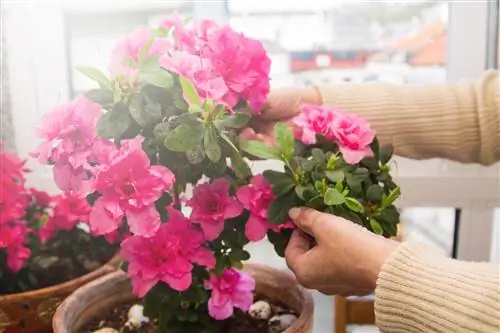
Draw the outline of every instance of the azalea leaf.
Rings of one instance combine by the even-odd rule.
[[[215,129],[212,125],[206,129],[204,137],[204,148],[206,155],[212,162],[216,163],[220,160],[221,156],[221,148],[219,144],[217,134]]]
[[[327,170],[325,173],[326,177],[331,181],[335,183],[340,182],[342,182],[344,179],[344,172],[339,170],[335,171]]]
[[[345,202],[345,198],[343,194],[336,189],[334,188],[328,188],[324,196],[324,203],[329,206],[339,205]]]
[[[358,201],[355,199],[351,197],[346,197],[345,199],[345,203],[348,208],[354,212],[358,213],[362,213],[364,212],[364,208],[362,204]]]
[[[289,210],[295,205],[295,194],[293,191],[278,197],[268,206],[267,216],[270,223],[277,225],[281,224],[285,222],[289,219],[288,214]]]
[[[113,93],[111,90],[107,89],[93,89],[84,94],[86,95],[85,96],[92,101],[103,106],[108,105],[113,103]]]
[[[192,82],[185,77],[183,76],[179,76],[179,80],[183,93],[184,97],[186,101],[190,105],[196,105],[200,107],[201,107],[201,103],[200,98],[196,89]]]
[[[247,141],[240,141],[240,149],[244,151],[253,156],[264,159],[269,159],[282,160],[282,157],[278,150],[265,144],[264,142],[256,140],[249,140]]]
[[[216,127],[221,129],[228,128],[235,128],[237,129],[245,127],[248,123],[251,117],[249,114],[243,113],[235,113],[237,114],[227,116],[214,122]]]
[[[98,69],[93,67],[85,66],[77,66],[75,69],[82,74],[91,79],[97,82],[103,87],[109,88],[111,87],[111,83],[107,76]]]
[[[205,127],[200,123],[193,125],[180,125],[171,132],[170,132],[165,140],[165,145],[169,150],[176,151],[186,151],[195,149],[199,145],[203,139],[205,134]]]
[[[391,159],[393,155],[393,146],[391,145],[387,145],[380,149],[380,161],[382,165],[384,165],[388,163]]]
[[[141,71],[139,75],[139,79],[141,82],[162,88],[166,88],[169,89],[173,87],[173,79],[171,74],[167,71],[159,67],[145,71]]]
[[[97,132],[99,136],[106,138],[118,138],[122,136],[127,130],[132,123],[129,112],[129,108],[125,105],[120,102],[115,104],[112,110],[107,112],[99,119],[97,127]]]
[[[381,235],[383,234],[383,230],[379,222],[373,218],[370,218],[370,226],[372,231],[376,234]]]
[[[277,147],[281,152],[286,159],[288,160],[293,156],[294,152],[294,137],[293,132],[290,127],[283,123],[277,123],[274,127],[274,137]]]

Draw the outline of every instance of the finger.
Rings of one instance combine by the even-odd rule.
[[[318,90],[314,86],[309,88],[291,88],[272,91],[268,96],[268,102],[262,113],[259,117],[268,120],[279,120],[285,118],[290,118],[299,114],[301,105],[304,104],[311,104],[320,105],[322,102],[321,96]]]
[[[293,222],[302,230],[312,236],[317,240],[321,239],[324,236],[325,228],[327,228],[329,223],[331,219],[335,219],[336,218],[332,215],[325,214],[310,208],[292,208],[289,213],[289,215]]]
[[[311,239],[308,235],[297,229],[293,231],[293,232],[287,246],[285,250],[285,256],[286,262],[288,266],[291,270],[295,272],[299,266],[298,263],[301,257],[310,250],[311,246]]]

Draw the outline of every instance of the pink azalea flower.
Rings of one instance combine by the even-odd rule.
[[[7,254],[7,265],[12,272],[18,272],[23,267],[30,256],[32,252],[25,246],[28,241],[28,236],[29,230],[25,221],[18,221],[20,222],[0,223],[0,249],[5,249]]]
[[[152,37],[152,30],[149,28],[141,28],[136,30],[129,35],[118,42],[112,52],[111,61],[109,65],[109,69],[112,74],[122,76],[129,78],[135,78],[138,72],[141,53]],[[165,53],[173,46],[164,38],[157,37],[151,45],[147,54],[149,56],[158,56]]]
[[[253,302],[253,292],[255,288],[255,281],[250,275],[232,268],[230,269],[225,269],[221,276],[211,275],[209,280],[206,284],[206,288],[211,289],[211,296],[208,302],[209,315],[216,320],[224,320],[228,318],[233,314],[234,308],[238,308],[244,311],[248,311]]]
[[[245,236],[251,241],[258,241],[263,239],[267,235],[268,230],[272,230],[276,232],[286,228],[294,228],[295,226],[291,221],[278,225],[271,224],[267,218],[267,209],[276,196],[272,191],[271,186],[265,179],[263,175],[256,175],[251,180],[250,185],[243,186],[238,189],[236,194],[238,199],[245,209],[250,210],[250,216],[245,226]]]
[[[364,119],[355,115],[351,115],[343,112],[337,111],[335,114],[333,121],[330,125],[330,129],[339,147],[339,149],[345,161],[350,164],[355,164],[360,162],[365,157],[373,155],[370,146],[375,137],[375,131],[371,128],[369,123]]]
[[[121,247],[121,253],[124,259],[129,263],[128,272],[132,282],[133,292],[139,297],[143,297],[154,286],[161,281],[167,284],[173,289],[179,291],[186,291],[192,283],[192,275],[193,263],[212,269],[215,265],[215,258],[210,250],[203,246],[205,240],[202,233],[194,226],[178,211],[170,207],[168,209],[169,219],[168,223],[162,224],[155,235],[148,238],[135,235],[122,242]]]
[[[54,236],[58,230],[63,230],[68,231],[74,228],[79,222],[88,224],[91,208],[85,198],[80,197],[68,194],[63,194],[54,198],[53,203],[54,208],[52,214],[48,219],[46,223],[39,231],[40,239],[45,242],[46,241]]]
[[[46,164],[49,158],[55,163],[60,157],[66,157],[68,162],[74,168],[78,168],[87,164],[87,157],[90,149],[96,138],[96,132],[97,122],[103,113],[100,106],[84,97],[80,97],[69,103],[58,106],[50,112],[43,115],[40,126],[37,130],[38,136],[45,141],[31,154],[38,158],[41,163]]]
[[[193,197],[186,204],[192,208],[191,219],[194,223],[199,223],[207,240],[213,240],[217,238],[223,230],[225,220],[239,216],[244,211],[242,207],[235,198],[230,196],[229,191],[230,184],[228,180],[221,178],[211,183],[206,183],[198,185],[193,192]]]
[[[325,107],[306,104],[301,107],[301,112],[298,116],[294,117],[292,121],[296,125],[295,132],[296,137],[305,144],[316,144],[316,135],[324,136],[328,140],[333,140],[333,135],[331,132],[331,125],[335,116],[335,112],[331,109]]]
[[[209,98],[220,104],[223,103],[223,98],[228,91],[228,89],[222,77],[218,76],[216,72],[212,69],[209,61],[198,56],[182,51],[175,51],[168,55],[165,55],[160,58],[160,66],[172,72],[183,76],[190,80],[196,88],[199,95],[202,99]]]
[[[208,20],[202,20],[195,24],[193,28],[191,29],[187,27],[180,16],[174,14],[174,16],[163,21],[160,25],[163,29],[169,30],[174,29],[172,34],[174,38],[176,49],[188,52],[192,54],[198,54],[200,50],[205,44],[218,27],[215,22]]]
[[[229,90],[224,99],[229,108],[235,106],[240,99],[248,101],[253,110],[260,110],[264,104],[269,90],[269,82],[270,60],[260,42],[249,38],[241,34],[226,26],[217,29],[210,33],[210,38],[201,50],[201,56],[210,60],[213,69],[224,79],[225,83]]]
[[[150,165],[150,160],[142,148],[143,137],[137,137],[130,140],[123,140],[120,148],[111,153],[109,157],[109,163],[101,165],[96,169],[96,181],[95,188],[102,196],[97,199],[90,215],[90,225],[94,234],[103,235],[118,229],[123,217],[126,217],[130,230],[134,234],[144,236],[150,236],[154,234],[160,225],[160,217],[154,205],[155,201],[159,199],[163,192],[169,191],[175,180],[174,174],[164,166],[158,165]]]

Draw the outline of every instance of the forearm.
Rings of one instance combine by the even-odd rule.
[[[395,85],[379,83],[371,84],[360,84],[328,85],[318,86],[324,105],[338,107],[361,116],[369,120],[378,133],[379,139],[384,143],[393,143],[396,154],[414,159],[445,158],[466,163],[480,163],[488,165],[500,160],[500,105],[498,74],[490,70],[478,83],[464,82],[452,85]]]
[[[377,281],[375,308],[377,324],[383,333],[403,332],[408,333],[424,332],[433,333],[472,332],[480,333],[500,332],[500,266],[489,263],[468,263],[446,258],[420,245],[404,243],[395,249],[384,265]]]

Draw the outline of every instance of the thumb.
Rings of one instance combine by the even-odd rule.
[[[294,117],[300,113],[300,106],[303,104],[307,104],[322,105],[322,98],[317,88],[313,87],[309,87],[307,88],[285,88],[271,91],[268,96],[268,101],[262,113],[259,117],[265,120],[280,120]]]
[[[322,213],[313,209],[307,208],[292,208],[289,212],[289,216],[296,225],[303,231],[315,238],[317,241],[321,238],[325,236],[325,231],[333,224],[331,220],[336,218],[332,215]]]

